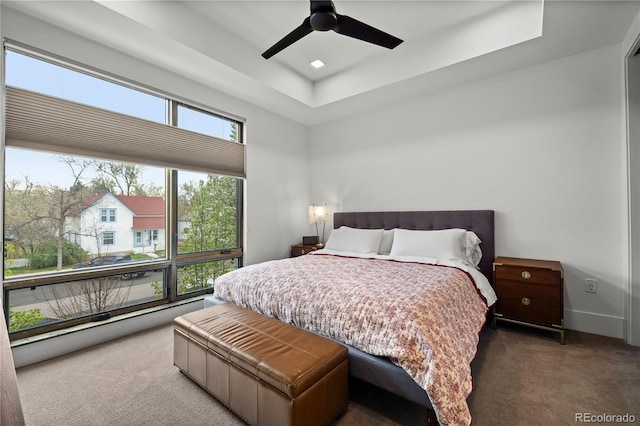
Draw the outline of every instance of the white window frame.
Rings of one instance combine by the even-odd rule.
[[[116,232],[114,231],[101,231],[100,236],[100,241],[102,246],[104,246],[115,245],[116,237]],[[111,233],[111,238],[112,242],[110,243],[105,243],[105,241],[108,237],[106,236]]]
[[[113,208],[101,208],[100,211],[100,222],[105,223],[113,223],[117,222],[117,209]]]

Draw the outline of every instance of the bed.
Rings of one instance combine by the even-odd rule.
[[[348,346],[350,375],[426,407],[443,424],[471,424],[471,419],[466,401],[472,386],[470,363],[475,356],[480,330],[485,325],[489,308],[495,301],[491,283],[494,255],[494,212],[489,210],[462,211],[338,212],[334,214],[334,229],[324,249],[305,256],[246,266],[216,279],[213,295],[205,299],[205,305],[231,302],[331,338]],[[435,238],[438,247],[449,247],[463,241],[461,261],[448,259],[444,253],[436,257],[415,256],[414,249],[431,250]],[[379,315],[363,312],[375,295],[384,300],[381,307],[371,307]],[[435,293],[427,298],[422,295],[423,287]],[[472,235],[477,239],[475,246],[467,245]],[[377,241],[377,253],[368,250]],[[379,335],[366,335],[370,329],[378,331]],[[433,278],[427,283],[421,282],[428,276]],[[377,279],[384,276],[388,281]]]

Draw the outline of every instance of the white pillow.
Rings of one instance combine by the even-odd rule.
[[[394,229],[389,230],[383,230],[380,246],[378,250],[378,254],[385,255],[389,255],[392,247],[394,235]]]
[[[478,266],[482,257],[482,252],[480,246],[481,241],[477,235],[472,231],[467,231],[464,240],[465,256],[465,260],[470,264],[476,267]]]
[[[342,226],[332,231],[325,246],[325,249],[339,251],[362,253],[378,253],[382,237],[383,229],[359,229]]]
[[[456,259],[457,260],[464,260],[466,256],[466,251],[464,245],[464,241],[466,237],[466,229],[457,229],[434,230],[417,230],[395,229],[393,244],[390,255],[395,256],[415,256],[436,258],[440,260]]]

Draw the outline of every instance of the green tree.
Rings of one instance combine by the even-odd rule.
[[[188,212],[189,227],[185,230],[186,236],[184,244],[184,251],[198,251],[215,250],[236,247],[237,243],[236,192],[236,179],[222,176],[208,175],[206,180],[200,180],[196,183],[189,182],[182,185],[182,191]]]
[[[233,178],[213,175],[208,175],[206,179],[186,183],[181,186],[182,204],[186,208],[185,218],[189,221],[189,225],[185,230],[185,240],[180,252],[198,252],[233,248],[237,247],[237,180]],[[235,268],[235,260],[211,262],[189,266],[181,269],[178,285],[179,291],[183,293],[211,286],[212,279]]]

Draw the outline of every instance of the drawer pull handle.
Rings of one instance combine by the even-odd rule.
[[[523,305],[528,306],[531,304],[531,300],[530,299],[525,297],[524,299],[523,297],[521,301]]]
[[[531,273],[530,272],[525,270],[525,271],[522,272],[521,275],[524,279],[529,279],[531,277]]]

